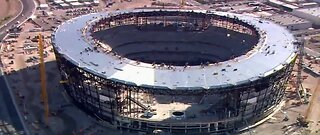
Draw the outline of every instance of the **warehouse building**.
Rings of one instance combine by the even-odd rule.
[[[320,26],[320,7],[314,7],[316,8],[311,8],[299,9],[292,12],[295,15],[301,18],[303,18],[310,21],[315,25]]]
[[[299,9],[299,7],[294,5],[290,4],[277,0],[268,0],[268,3],[273,6],[277,7],[290,12],[294,11],[298,9]]]
[[[307,29],[312,27],[312,23],[309,21],[292,15],[288,14],[280,14],[282,15],[278,14],[280,15],[275,15],[267,17],[267,19],[268,19],[277,23],[281,25],[286,27],[291,30],[298,30]]]

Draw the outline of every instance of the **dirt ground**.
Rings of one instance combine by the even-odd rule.
[[[118,3],[114,5],[109,8],[109,10],[126,9],[140,8],[147,7],[147,8],[152,6],[153,7],[161,7],[163,6],[159,6],[153,5],[150,3],[155,2],[169,3],[177,6],[167,6],[167,8],[175,8],[179,7],[179,6],[181,2],[180,0],[134,0],[130,2],[127,0],[113,0]],[[192,0],[185,1],[191,3],[195,5],[199,4]],[[186,6],[185,6],[187,8],[191,8]]]
[[[17,0],[0,0],[0,25],[4,24],[7,21],[19,13],[21,8],[20,2]]]
[[[311,102],[309,104],[308,110],[306,114],[307,117],[306,118],[309,122],[310,120],[309,128],[311,132],[319,131],[320,129],[319,123],[320,121],[319,119],[320,115],[320,108],[319,110],[320,104],[320,79],[318,79],[318,81],[316,89],[315,89],[311,98]]]
[[[310,75],[305,72],[302,72],[302,76],[305,76],[302,84],[304,89],[310,89],[309,93],[313,95],[309,98],[309,104],[299,104],[301,105],[296,104],[299,98],[296,94],[295,90],[292,85],[291,81],[289,81],[288,88],[286,92],[285,104],[280,111],[275,114],[273,117],[262,124],[243,133],[240,135],[266,135],[268,132],[271,135],[320,135],[319,131],[320,127],[320,120],[319,122],[320,114],[320,110],[318,109],[320,105],[320,78]],[[304,128],[297,123],[297,117],[300,115],[305,116],[310,123],[307,128]],[[293,74],[296,74],[296,66],[293,71]],[[283,120],[287,114],[288,120]],[[296,79],[293,76],[290,80]],[[310,103],[311,105],[307,112]],[[306,113],[309,112],[309,114]]]
[[[118,4],[113,4],[115,5],[111,6],[109,10],[125,9],[130,9],[138,7],[142,7],[150,5],[151,1],[149,0],[136,0],[133,2],[129,2],[122,0],[116,0],[114,1]]]
[[[0,0],[0,25],[1,25],[8,21],[12,18],[18,14],[19,14],[21,8],[21,4],[20,4],[19,0]]]

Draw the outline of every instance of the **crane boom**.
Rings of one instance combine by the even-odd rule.
[[[183,8],[185,4],[185,0],[181,0],[180,3],[180,8],[182,9]]]
[[[40,70],[41,89],[41,103],[42,101],[44,105],[45,117],[45,122],[48,123],[49,111],[48,99],[46,85],[47,85],[46,82],[46,74],[44,60],[44,49],[42,36],[40,33],[38,36],[38,42],[39,48],[38,48],[40,60],[39,66]]]

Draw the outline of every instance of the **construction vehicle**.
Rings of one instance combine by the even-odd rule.
[[[300,126],[304,127],[308,127],[308,123],[305,117],[300,114],[299,114],[297,118],[297,124]]]

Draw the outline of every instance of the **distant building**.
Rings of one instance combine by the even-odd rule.
[[[55,0],[52,2],[56,5],[63,4],[65,2],[61,0]]]
[[[70,5],[65,3],[60,3],[59,6],[60,8],[65,9],[66,9],[70,8]]]
[[[299,9],[299,7],[294,5],[290,4],[277,0],[268,0],[268,3],[273,6],[278,7],[284,10],[292,12],[293,11]]]
[[[99,4],[99,0],[94,0],[93,2],[94,6],[98,6]]]
[[[84,6],[84,4],[79,2],[72,2],[70,3],[71,7],[76,8],[78,8]]]
[[[310,2],[306,3],[303,3],[301,4],[302,8],[311,8],[318,7],[318,4],[315,2]]]
[[[80,2],[77,0],[64,0],[65,2],[70,4],[71,3],[76,2]]]
[[[320,7],[317,7],[313,8],[308,8],[296,10],[292,12],[295,15],[301,18],[303,18],[310,21],[315,25],[319,25],[320,27]]]
[[[49,5],[47,4],[40,4],[38,7],[39,10],[47,10],[49,7]]]
[[[286,27],[291,30],[300,30],[310,28],[312,27],[312,23],[309,21],[292,15],[288,14],[283,14],[281,15],[275,15],[267,17],[267,19],[268,19],[277,23]]]
[[[320,0],[311,0],[318,3],[320,3]]]
[[[91,6],[93,4],[89,2],[83,2],[83,5],[86,6]]]
[[[53,0],[53,3],[54,5],[58,5],[58,7],[63,9],[76,8],[87,7],[94,6],[98,6],[99,4],[99,0]]]

